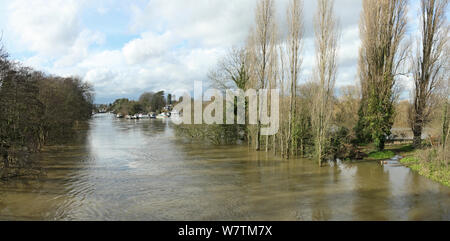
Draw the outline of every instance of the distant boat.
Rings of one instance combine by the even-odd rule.
[[[130,120],[134,119],[138,119],[137,115],[126,115],[125,118]]]
[[[119,113],[119,114],[116,115],[116,118],[124,118],[124,116],[123,115]]]
[[[158,117],[155,118],[160,119],[165,119],[169,117],[164,113],[162,113],[156,116]]]
[[[149,118],[152,119],[156,119],[157,117],[155,113],[151,113],[150,115],[149,113]]]
[[[143,114],[139,114],[138,117],[140,119],[147,119],[151,117],[148,115]]]

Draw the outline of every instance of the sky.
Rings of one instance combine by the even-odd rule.
[[[129,1],[115,0],[0,0],[0,28],[3,34],[2,43],[13,59],[21,62],[25,65],[51,74],[63,76],[78,76],[94,85],[96,96],[95,103],[111,103],[117,98],[137,99],[142,92],[163,90],[169,92],[181,88],[192,89],[194,81],[208,82],[207,74],[232,46],[241,46],[245,41],[254,23],[254,11],[257,1],[253,0],[133,0]],[[357,61],[360,42],[358,25],[361,8],[361,2],[357,0],[335,0],[335,12],[340,22],[341,30],[337,87],[357,84]],[[316,9],[315,1],[305,0],[304,5],[305,32],[302,73],[300,83],[309,80],[315,63],[314,52],[313,20]],[[281,32],[286,31],[286,8],[289,0],[275,0],[277,24]],[[417,0],[411,0],[410,5],[410,17],[409,32],[415,32],[418,5]],[[411,81],[406,79],[403,84],[406,90],[411,87]]]

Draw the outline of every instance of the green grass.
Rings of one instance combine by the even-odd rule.
[[[386,146],[386,150],[390,150],[394,152],[403,156],[415,151],[415,148],[410,144],[404,145],[406,144],[397,144],[393,145],[388,145]]]
[[[443,163],[437,163],[420,161],[417,157],[413,156],[408,156],[399,161],[406,166],[417,172],[418,174],[440,183],[450,188],[450,168],[446,167]]]
[[[406,145],[404,146],[403,146],[397,149],[397,151],[402,152],[411,152],[415,150],[413,146],[411,145]]]
[[[426,177],[434,181],[441,183],[446,186],[450,188],[450,169],[443,166],[438,166],[434,164],[430,163],[417,162],[416,164],[413,164],[409,166],[411,169],[417,172],[421,175]]]
[[[416,157],[412,156],[408,157],[407,157],[400,160],[401,163],[404,164],[408,165],[413,164],[417,164],[419,161]]]
[[[368,158],[374,160],[384,160],[393,158],[395,155],[396,154],[392,151],[388,150],[383,150],[385,151],[381,151],[373,152],[369,153]]]

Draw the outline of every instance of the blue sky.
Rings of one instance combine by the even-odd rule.
[[[179,88],[192,89],[194,80],[208,82],[207,73],[226,52],[230,48],[244,43],[254,20],[255,0],[137,0],[133,1],[107,0],[0,0],[0,28],[3,32],[3,43],[13,59],[40,70],[53,74],[65,76],[76,75],[93,84],[96,91],[96,103],[112,102],[116,97],[137,98],[142,92],[164,90],[169,92]],[[342,26],[341,47],[339,53],[340,66],[337,85],[342,86],[357,83],[356,68],[359,45],[359,35],[358,24],[361,7],[360,0],[337,0],[335,9]],[[312,24],[315,2],[307,0],[305,4],[305,24],[306,30],[302,82],[309,80],[314,64],[314,50]],[[288,0],[277,0],[276,4],[278,24],[281,32],[285,29],[285,13]],[[417,0],[412,0],[411,8],[417,7]],[[414,22],[409,31],[416,32]],[[405,80],[406,89],[412,85]],[[409,15],[414,16],[413,10]]]

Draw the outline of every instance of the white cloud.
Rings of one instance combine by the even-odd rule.
[[[141,31],[149,28],[158,31],[169,29],[176,35],[184,39],[189,39],[191,45],[196,45],[220,47],[229,46],[244,40],[254,18],[253,10],[256,1],[231,0],[227,1],[194,0],[174,1],[154,0],[148,2],[146,8],[132,7],[133,13],[133,18],[130,27],[132,31]]]
[[[135,1],[125,4],[119,1],[107,2],[100,0],[87,1],[67,0],[39,0],[33,1],[17,0],[9,4],[7,18],[8,31],[14,34],[20,41],[16,44],[19,49],[32,52],[34,56],[28,56],[22,59],[26,64],[59,75],[77,75],[94,84],[99,101],[112,101],[113,98],[124,97],[132,98],[145,91],[154,91],[162,89],[169,91],[179,88],[192,88],[193,80],[206,80],[209,69],[216,64],[218,58],[223,55],[228,48],[245,42],[249,30],[253,25],[256,0],[237,0],[223,1],[195,0],[165,1],[161,0]],[[343,28],[339,60],[340,65],[338,85],[354,82],[359,42],[359,34],[357,25],[359,18],[360,2],[352,0],[337,0],[336,11]],[[307,80],[315,64],[312,22],[315,11],[315,1],[305,1],[305,24],[306,30],[302,81]],[[128,32],[114,31],[124,35],[132,34],[139,36],[126,40],[119,45],[108,45],[113,41],[108,34],[100,32],[104,27],[117,29],[113,13],[123,12],[123,16],[128,16]],[[288,0],[276,0],[278,26],[281,32],[285,31],[286,11]],[[99,21],[99,27],[95,27],[95,18],[88,24],[82,21],[85,13],[96,14]]]
[[[347,62],[351,62],[353,64],[358,58],[360,45],[361,43],[359,36],[359,30],[358,25],[354,25],[349,27],[342,30],[341,38],[340,43],[340,48],[338,54],[340,63],[342,64],[346,64]]]
[[[122,52],[118,50],[107,50],[97,53],[93,53],[78,64],[78,67],[86,69],[108,67],[112,69],[122,66],[126,65]]]
[[[151,32],[147,32],[142,34],[140,38],[132,40],[125,45],[122,50],[126,59],[128,64],[134,64],[141,63],[151,58],[158,57],[160,56],[170,49],[176,40],[175,36],[169,32],[167,32],[161,35],[158,35]]]
[[[8,30],[16,35],[22,44],[32,51],[36,51],[40,54],[51,56],[67,51],[75,42],[81,29],[79,18],[79,13],[81,1],[71,0],[50,0],[52,1],[42,0],[29,1],[23,0],[17,0],[11,2],[8,9],[9,13],[8,22]]]
[[[102,33],[98,32],[93,32],[89,30],[83,30],[78,36],[76,40],[71,47],[67,50],[65,55],[57,60],[54,64],[55,67],[62,67],[74,65],[85,58],[89,55],[89,47],[94,44],[100,45],[105,41],[105,37]]]

